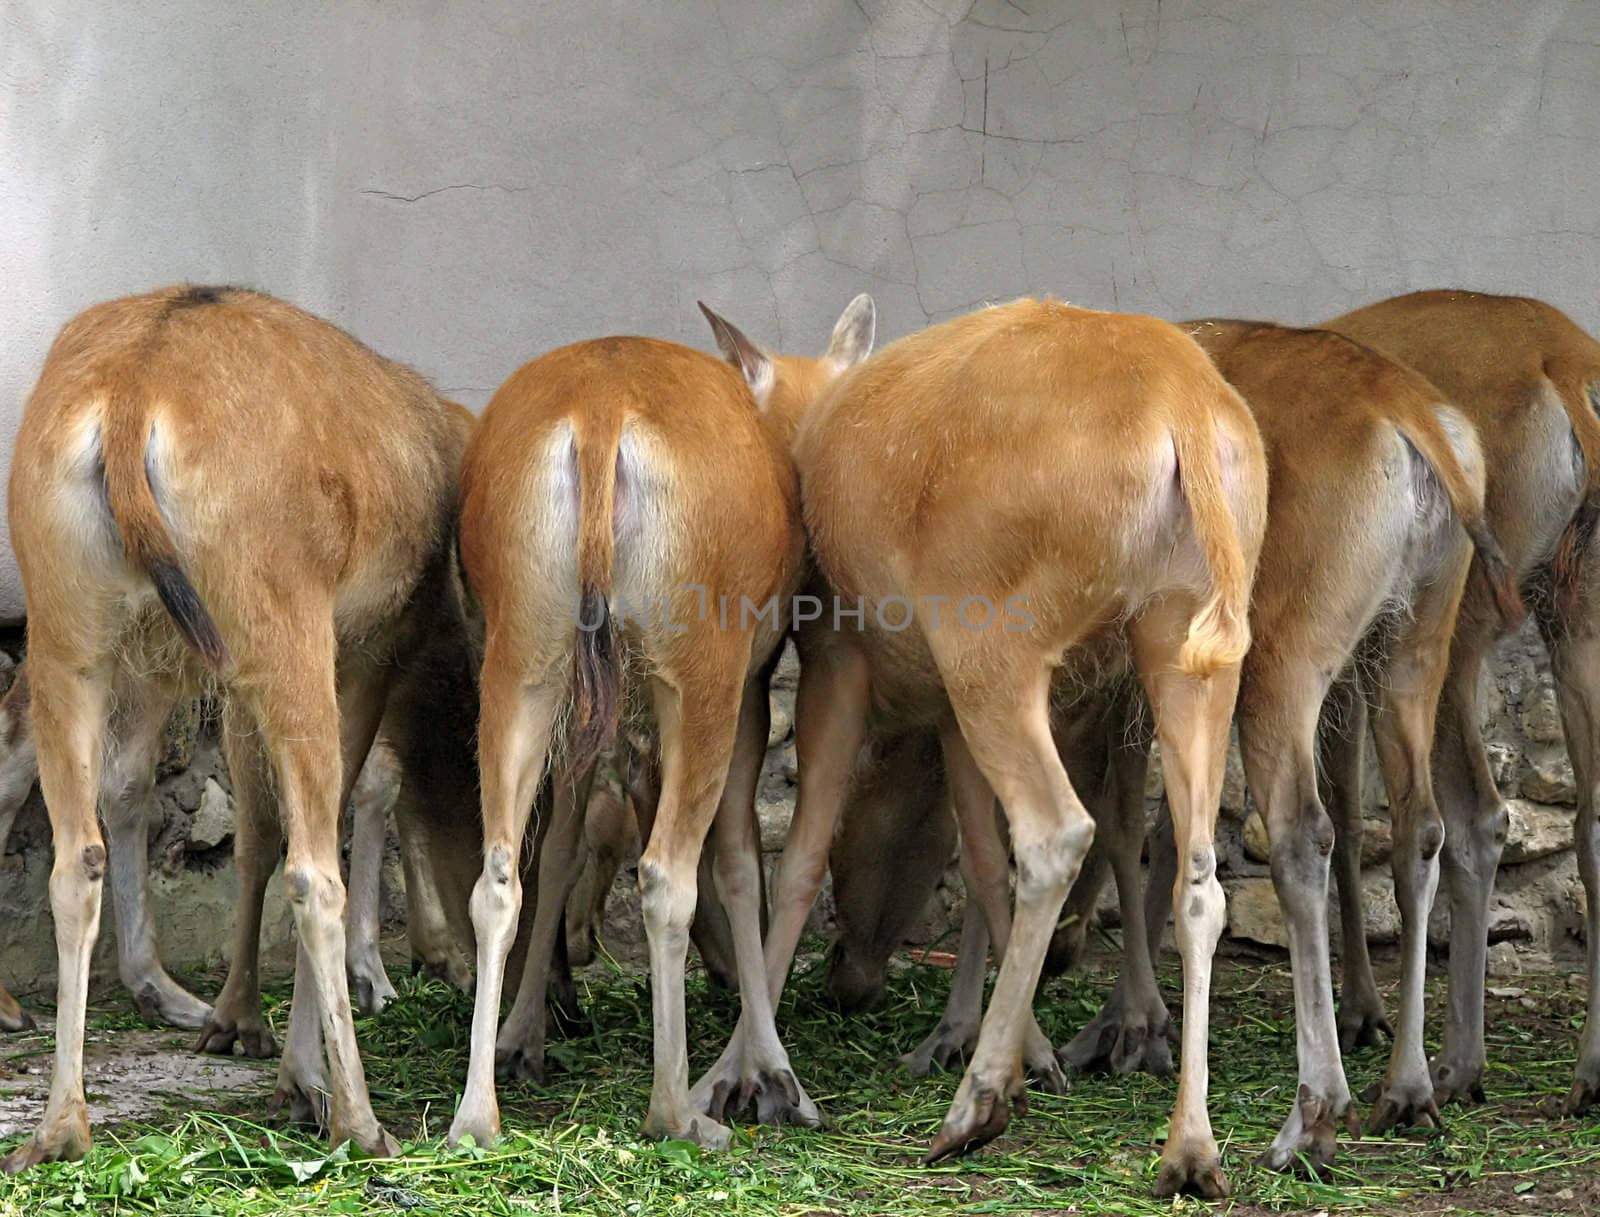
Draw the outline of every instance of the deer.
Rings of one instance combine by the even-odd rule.
[[[1323,323],[1414,368],[1439,387],[1479,430],[1487,464],[1486,516],[1528,601],[1551,662],[1557,698],[1577,787],[1575,844],[1587,901],[1587,1013],[1572,1086],[1555,1108],[1571,1116],[1590,1111],[1600,1094],[1600,578],[1595,575],[1595,523],[1600,511],[1600,343],[1558,309],[1535,299],[1452,290],[1406,293]],[[1433,1098],[1438,1105],[1484,1099],[1484,992],[1489,908],[1509,815],[1487,760],[1477,705],[1485,659],[1510,626],[1482,581],[1473,580],[1461,604],[1436,724],[1435,775],[1445,827],[1442,868],[1452,913],[1448,1008],[1441,1051],[1431,1063]],[[1357,951],[1346,960],[1341,1023],[1349,1040],[1371,1039],[1389,1026],[1359,934]],[[1360,815],[1342,822],[1334,845],[1346,944],[1360,916]]]
[[[396,661],[406,653],[419,600],[434,592],[448,555],[457,473],[469,423],[413,371],[379,356],[335,326],[263,293],[230,287],[180,285],[95,305],[68,322],[55,340],[22,415],[11,466],[9,518],[27,606],[28,659],[39,776],[56,846],[50,890],[60,959],[55,1063],[47,1106],[35,1133],[0,1164],[9,1171],[85,1153],[89,1140],[82,1051],[89,958],[98,927],[106,854],[95,811],[114,704],[161,722],[176,693],[209,685],[224,696],[224,741],[237,807],[243,933],[286,839],[285,881],[299,936],[294,1003],[276,1091],[296,1115],[323,1113],[332,1138],[380,1155],[396,1148],[372,1111],[355,1035],[345,969],[344,889],[338,857],[339,815],[376,732]]]
[[[569,897],[583,802],[597,755],[617,738],[624,717],[653,720],[660,740],[660,796],[638,868],[652,979],[654,1072],[645,1133],[725,1148],[731,1131],[689,1101],[684,995],[685,958],[702,848],[713,827],[713,873],[734,940],[743,1016],[761,1030],[740,1084],[746,1102],[792,1094],[793,1072],[776,1031],[761,958],[758,843],[753,800],[768,733],[768,683],[804,567],[805,541],[790,443],[802,406],[870,350],[875,316],[870,297],[858,297],[842,314],[821,359],[768,358],[703,305],[726,359],[655,339],[623,337],[580,342],[540,356],[512,375],[486,406],[464,463],[460,504],[460,562],[484,623],[478,755],[482,791],[483,865],[469,903],[478,949],[468,1078],[448,1139],[490,1144],[501,1129],[494,1081],[539,1030],[538,971],[527,967],[503,1031],[498,1028],[505,963],[523,900],[517,865],[534,793],[549,770],[556,792],[538,871],[540,904],[559,910]],[[560,922],[537,915],[531,951],[546,957]]]
[[[1063,769],[1050,728],[1051,692],[1090,680],[1111,656],[1127,656],[1150,695],[1181,830],[1180,936],[1185,958],[1184,1076],[1156,1187],[1221,1195],[1227,1188],[1205,1104],[1209,964],[1225,916],[1212,845],[1228,728],[1241,661],[1250,642],[1246,608],[1264,521],[1266,475],[1260,439],[1246,406],[1190,338],[1166,322],[1026,299],[960,317],[899,340],[849,372],[805,412],[794,444],[818,586],[835,610],[796,631],[802,666],[796,707],[797,805],[777,874],[765,956],[770,993],[779,993],[819,885],[858,754],[870,731],[936,727],[964,842],[992,839],[997,795],[1018,863],[1016,923],[991,924],[1003,963],[975,1051],[929,1154],[933,1162],[999,1136],[1023,1090],[1020,1060],[1042,1040],[1030,1004],[1055,918],[1093,839],[1093,823]],[[714,1105],[746,1046],[744,1017],[728,1049],[695,1091]],[[996,850],[975,862],[993,873]]]
[[[1391,864],[1401,919],[1402,980],[1398,1027],[1368,1125],[1375,1132],[1402,1124],[1439,1125],[1423,1040],[1426,933],[1446,832],[1434,791],[1432,757],[1436,714],[1464,589],[1471,587],[1503,624],[1522,619],[1517,584],[1485,506],[1486,466],[1478,430],[1449,394],[1411,369],[1337,332],[1249,322],[1190,322],[1195,337],[1251,405],[1267,447],[1270,475],[1267,536],[1251,605],[1254,648],[1245,661],[1237,718],[1247,784],[1268,828],[1272,876],[1288,932],[1294,978],[1299,1085],[1295,1103],[1264,1159],[1269,1167],[1326,1169],[1336,1150],[1338,1122],[1357,1123],[1345,1074],[1331,976],[1327,898],[1331,854],[1361,820],[1361,750],[1371,727],[1395,825]],[[1087,1066],[1097,1059],[1087,1045],[1113,1043],[1109,1028],[1165,1018],[1150,962],[1166,913],[1159,876],[1171,862],[1165,838],[1152,852],[1152,914],[1147,924],[1138,900],[1126,901],[1124,969],[1113,1001],[1065,1052]],[[1364,951],[1365,928],[1346,922],[1346,951]],[[1142,832],[1127,842],[1133,856],[1115,871],[1135,875]],[[1143,1014],[1129,994],[1143,994]],[[1475,561],[1481,578],[1467,581]]]
[[[923,729],[868,742],[854,777],[828,862],[833,894],[835,931],[829,954],[826,990],[832,1003],[847,1014],[873,1009],[886,998],[888,962],[895,949],[910,940],[931,895],[959,844],[940,759],[937,731]],[[1053,723],[1064,766],[1098,825],[1117,823],[1115,810],[1096,810],[1094,800],[1138,792],[1142,803],[1143,766],[1130,779],[1125,761],[1114,773],[1107,767],[1110,760],[1145,755],[1146,747],[1126,738],[1127,722],[1116,720],[1119,736],[1083,734],[1092,721],[1076,715]],[[1106,852],[1098,835],[1065,903],[1042,970],[1043,978],[1071,971],[1083,957],[1107,870]],[[981,1017],[981,976],[962,972],[968,1004],[964,1010],[949,1011],[936,1032],[899,1062],[920,1077],[971,1055]],[[886,884],[881,861],[896,858],[895,882]],[[982,920],[969,927],[963,910],[962,929],[976,932]]]
[[[1484,508],[1484,460],[1473,425],[1421,375],[1339,334],[1252,322],[1202,321],[1185,326],[1249,404],[1265,443],[1270,473],[1266,532],[1251,605],[1252,649],[1244,661],[1236,714],[1247,782],[1268,826],[1274,882],[1289,930],[1296,997],[1300,1083],[1295,1104],[1265,1158],[1279,1170],[1306,1160],[1319,1171],[1333,1160],[1337,1120],[1354,1118],[1334,1014],[1326,907],[1330,852],[1350,813],[1360,820],[1360,751],[1370,716],[1396,824],[1393,866],[1403,923],[1401,1024],[1370,1123],[1377,1130],[1401,1123],[1437,1123],[1422,1036],[1427,918],[1437,884],[1442,828],[1430,772],[1433,720],[1461,595],[1475,553],[1484,576],[1484,593],[1504,621],[1522,611],[1514,582]],[[1078,1070],[1170,1072],[1169,1017],[1153,972],[1174,860],[1170,833],[1153,849],[1147,921],[1139,854],[1145,843],[1144,776],[1149,757],[1137,729],[1137,705],[1111,712],[1110,786],[1121,794],[1098,806],[1112,813],[1098,836],[1116,878],[1124,933],[1123,970],[1105,1007],[1059,1054]],[[1337,817],[1330,816],[1318,789],[1320,747]],[[977,937],[972,954],[980,993],[985,938]]]

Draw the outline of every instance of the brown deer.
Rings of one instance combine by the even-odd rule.
[[[558,911],[572,888],[571,859],[581,826],[577,808],[599,750],[614,737],[624,708],[652,709],[660,740],[662,793],[638,872],[651,957],[655,1071],[646,1132],[725,1146],[730,1131],[690,1104],[683,990],[685,955],[704,836],[716,824],[714,874],[735,938],[743,1014],[763,1031],[745,1095],[757,1101],[794,1083],[777,1035],[762,970],[754,793],[767,739],[767,676],[788,626],[789,601],[802,573],[804,546],[796,479],[787,448],[801,407],[870,348],[874,309],[862,296],[840,318],[827,354],[819,360],[770,359],[708,311],[733,368],[699,351],[644,338],[612,338],[566,346],[528,363],[502,386],[485,411],[463,468],[461,561],[486,623],[479,746],[485,862],[470,903],[477,941],[477,990],[467,1085],[449,1137],[487,1143],[500,1132],[494,1085],[503,970],[522,899],[516,864],[533,798],[557,745],[557,795],[539,868],[540,891]],[[503,1064],[533,1032],[537,970],[529,968],[499,1044]],[[546,917],[529,948],[540,955],[557,930]]]
[[[958,842],[941,765],[937,731],[921,730],[870,743],[854,779],[829,858],[835,917],[835,939],[830,950],[827,991],[845,1013],[872,1008],[885,998],[888,959],[896,948],[908,942]],[[1077,737],[1090,722],[1053,714],[1057,742],[1071,781],[1100,827],[1116,823],[1117,811],[1094,809],[1097,799],[1120,797],[1124,788],[1143,803],[1143,774],[1147,764],[1148,745],[1126,738],[1127,723],[1116,721],[1117,736]],[[1082,956],[1108,868],[1101,827],[1064,906],[1041,974],[1047,977],[1069,971]],[[981,1017],[981,983],[976,985],[957,969],[977,1001],[947,1020],[901,1063],[919,1077],[971,1055]],[[1140,766],[1134,779],[1118,784],[1127,768],[1108,769],[1110,760],[1132,754]],[[970,926],[963,915],[963,933],[980,933],[987,951],[987,927],[980,914]],[[1086,753],[1076,756],[1064,745],[1063,728],[1070,729]],[[884,858],[896,859],[894,882],[885,883]],[[973,953],[964,951],[957,958],[967,961]]]
[[[781,991],[867,730],[937,726],[964,840],[992,839],[994,798],[1003,806],[1019,868],[1016,925],[990,923],[1004,961],[976,1050],[928,1158],[954,1154],[998,1136],[1022,1090],[1021,1059],[1038,1034],[1029,1007],[1055,918],[1092,840],[1093,827],[1059,760],[1049,724],[1052,676],[1084,681],[1105,656],[1128,650],[1154,706],[1183,843],[1180,932],[1186,967],[1185,1073],[1158,1184],[1163,1193],[1191,1187],[1215,1196],[1226,1189],[1204,1099],[1210,957],[1223,925],[1223,896],[1215,875],[1212,835],[1240,660],[1248,647],[1247,603],[1265,509],[1265,467],[1249,410],[1188,337],[1157,319],[1094,312],[1025,299],[947,322],[895,343],[849,375],[805,416],[796,445],[813,551],[833,607],[799,632],[802,666],[795,724],[801,788],[777,881],[765,962],[772,993]],[[714,1101],[743,1046],[744,1018],[733,1043],[696,1092]]]
[[[1462,592],[1475,551],[1485,600],[1501,620],[1516,621],[1522,613],[1516,587],[1484,508],[1485,464],[1475,428],[1440,389],[1410,369],[1336,333],[1245,322],[1193,322],[1191,332],[1250,404],[1267,447],[1270,476],[1268,524],[1251,613],[1254,647],[1244,666],[1237,717],[1247,782],[1269,831],[1273,879],[1291,944],[1300,1078],[1296,1102],[1265,1158],[1276,1169],[1331,1162],[1339,1119],[1355,1122],[1340,1054],[1329,958],[1327,894],[1330,853],[1351,819],[1360,824],[1359,760],[1370,717],[1395,825],[1392,865],[1402,920],[1403,979],[1399,1028],[1370,1124],[1438,1123],[1423,1042],[1426,924],[1437,884],[1443,828],[1430,773],[1434,722]],[[1153,876],[1154,915],[1148,925],[1138,900],[1124,901],[1126,954],[1117,994],[1075,1044],[1081,1064],[1098,1063],[1088,1044],[1109,1042],[1108,1030],[1165,1018],[1149,959],[1166,914]],[[1130,857],[1112,867],[1135,878],[1142,833],[1127,840]],[[1336,817],[1330,816],[1319,790],[1318,746]]]
[[[1600,576],[1596,572],[1596,526],[1600,505],[1600,344],[1560,311],[1537,300],[1460,291],[1424,291],[1383,301],[1325,323],[1412,366],[1436,384],[1476,427],[1484,445],[1487,467],[1486,515],[1515,576],[1524,585],[1549,656],[1577,790],[1576,847],[1587,900],[1588,1010],[1574,1080],[1562,1106],[1568,1115],[1585,1112],[1600,1095]],[[1487,758],[1477,708],[1484,659],[1508,626],[1486,584],[1473,579],[1463,599],[1437,722],[1435,774],[1445,821],[1443,868],[1452,910],[1448,1013],[1441,1052],[1431,1065],[1436,1103],[1482,1098],[1485,1057],[1483,1018],[1488,913],[1508,817]],[[1342,1022],[1349,1038],[1364,1038],[1387,1025],[1363,946],[1347,963]],[[1359,814],[1342,821],[1335,848],[1347,947],[1360,920]]]
[[[1319,1168],[1332,1159],[1336,1121],[1351,1111],[1334,1018],[1326,919],[1328,854],[1335,832],[1318,792],[1316,752],[1320,741],[1337,807],[1359,806],[1359,774],[1349,768],[1366,732],[1368,702],[1396,822],[1394,863],[1406,969],[1400,1030],[1374,1115],[1374,1125],[1436,1120],[1421,1036],[1427,914],[1436,888],[1441,827],[1428,772],[1433,719],[1463,581],[1476,545],[1494,609],[1513,619],[1521,609],[1498,543],[1484,520],[1484,463],[1471,424],[1418,374],[1338,334],[1243,322],[1199,322],[1190,331],[1251,407],[1266,446],[1270,472],[1267,527],[1251,608],[1253,648],[1245,660],[1237,710],[1247,780],[1269,827],[1275,885],[1289,925],[1295,979],[1301,1082],[1295,1106],[1266,1158],[1279,1169],[1306,1157]],[[1074,1067],[1168,1072],[1167,1015],[1151,966],[1165,919],[1168,861],[1157,846],[1150,884],[1155,910],[1146,922],[1139,862],[1144,841],[1143,748],[1133,747],[1110,767],[1125,770],[1099,838],[1118,880],[1124,935],[1123,972],[1103,1011],[1060,1053]],[[1136,742],[1128,712],[1112,714],[1112,738]],[[980,990],[983,939],[976,942]]]
[[[28,609],[28,657],[40,778],[56,844],[51,893],[60,961],[56,1060],[50,1095],[40,1127],[3,1164],[8,1170],[83,1153],[90,1141],[81,1075],[88,957],[97,931],[106,858],[95,809],[113,704],[170,705],[178,690],[214,682],[225,694],[225,742],[238,812],[242,924],[288,838],[286,878],[300,940],[294,1002],[278,1090],[300,1112],[316,1111],[331,1093],[331,1136],[379,1154],[394,1147],[372,1112],[356,1042],[345,974],[344,890],[338,858],[338,816],[378,726],[394,662],[407,648],[416,599],[439,585],[467,422],[412,371],[381,358],[342,331],[272,297],[241,289],[184,286],[96,305],[67,324],[53,345],[20,424],[10,476],[10,523]]]
[[[1108,864],[1120,867],[1119,896],[1127,925],[1139,915],[1127,902],[1141,900],[1139,845],[1145,832],[1144,795],[1151,740],[1136,675],[1125,665],[1107,665],[1096,684],[1080,689],[1077,697],[1057,697],[1052,706],[1052,731],[1062,763],[1097,827],[1095,840],[1066,902],[1051,943],[1060,970],[1069,965],[1058,956],[1081,952],[1085,929],[1096,908]],[[993,860],[987,873],[973,873],[969,857],[963,856],[963,874],[968,886],[957,965],[943,1015],[931,1034],[899,1060],[913,1075],[924,1076],[970,1057],[979,1034],[991,922],[1007,922],[1004,842],[992,839],[986,844]],[[1109,1061],[1117,1073],[1142,1069],[1163,1076],[1172,1072],[1165,1007],[1158,1018],[1119,1021]],[[854,878],[835,899],[841,931],[840,956],[886,962],[885,940],[898,917],[881,917],[870,950],[855,945],[857,904]],[[1053,1080],[1055,1059],[1084,1068],[1085,1035],[1039,1064],[1029,1062],[1037,1077]],[[851,841],[844,835],[830,858],[837,880],[862,868],[862,862],[846,853]],[[912,832],[915,803],[903,796],[886,815],[902,835]],[[916,884],[915,872],[903,876],[897,886]],[[1128,949],[1133,955],[1142,937]]]

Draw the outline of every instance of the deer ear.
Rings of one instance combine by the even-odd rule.
[[[875,305],[870,295],[863,293],[850,302],[836,323],[825,357],[841,371],[865,359],[871,354],[875,333]]]
[[[771,359],[752,341],[736,327],[702,302],[696,302],[709,323],[719,349],[727,361],[740,370],[758,405],[764,408],[775,382],[775,370]]]

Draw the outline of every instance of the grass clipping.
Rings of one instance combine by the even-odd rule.
[[[650,1081],[649,999],[643,982],[616,966],[596,965],[582,984],[594,1034],[549,1045],[550,1084],[501,1087],[504,1139],[496,1146],[447,1149],[442,1141],[465,1074],[470,1000],[435,981],[399,979],[400,999],[358,1027],[375,1106],[405,1148],[398,1159],[365,1160],[348,1145],[331,1150],[307,1131],[261,1125],[271,1071],[259,1093],[174,1097],[170,1119],[95,1130],[95,1147],[85,1161],[44,1167],[0,1183],[0,1215],[75,1212],[102,1214],[491,1213],[820,1215],[958,1213],[1138,1214],[1183,1212],[1548,1213],[1600,1211],[1600,1121],[1548,1119],[1537,1108],[1568,1084],[1583,992],[1562,977],[1527,977],[1490,999],[1488,1105],[1447,1109],[1445,1131],[1341,1141],[1334,1174],[1320,1182],[1255,1168],[1296,1093],[1288,968],[1272,962],[1218,961],[1213,1014],[1211,1112],[1235,1195],[1215,1207],[1189,1200],[1158,1202],[1149,1194],[1176,1082],[1145,1077],[1079,1076],[1064,1097],[1032,1092],[1029,1110],[998,1143],[966,1160],[932,1169],[917,1165],[953,1094],[954,1076],[914,1080],[892,1065],[936,1023],[950,977],[943,968],[914,964],[897,970],[884,1008],[845,1020],[821,1002],[817,967],[797,977],[779,1015],[797,1071],[831,1122],[826,1131],[742,1127],[732,1150],[719,1156],[680,1142],[652,1143],[637,1136]],[[1110,979],[1102,971],[1050,982],[1036,1004],[1045,1033],[1062,1043],[1094,1014]],[[691,1074],[711,1064],[731,1031],[737,1003],[694,977],[690,984]],[[1353,1093],[1382,1077],[1387,1049],[1369,1047],[1345,1060]],[[26,1035],[6,1041],[13,1072],[49,1042]],[[96,1035],[115,1035],[130,1022],[114,1003],[90,1024]],[[281,994],[268,999],[269,1015],[281,1034],[288,1009]],[[1443,1010],[1441,983],[1432,981],[1430,1010]],[[1175,1005],[1177,976],[1163,978]]]

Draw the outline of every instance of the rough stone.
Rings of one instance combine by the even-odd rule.
[[[1231,936],[1262,944],[1288,948],[1288,938],[1281,911],[1271,879],[1263,876],[1249,876],[1227,881],[1228,931]],[[1385,943],[1398,941],[1400,920],[1391,879],[1385,871],[1374,871],[1363,875],[1363,911],[1368,942]],[[1334,944],[1338,945],[1339,927],[1336,895],[1330,882],[1330,927]]]
[[[793,694],[785,691],[774,691],[769,698],[770,722],[767,745],[770,749],[790,738],[793,732]]]
[[[1542,744],[1561,744],[1564,738],[1559,708],[1553,689],[1548,686],[1540,686],[1532,693],[1521,715],[1522,728],[1530,740]]]
[[[1565,754],[1557,750],[1541,750],[1539,754],[1529,756],[1529,771],[1521,780],[1520,791],[1524,797],[1538,803],[1556,803],[1570,806],[1576,803],[1576,788],[1572,767]]]
[[[1392,830],[1389,820],[1377,817],[1364,817],[1362,824],[1362,840],[1361,859],[1363,868],[1379,867],[1387,862],[1392,851]],[[1243,822],[1243,844],[1245,855],[1252,861],[1265,865],[1270,863],[1270,842],[1264,821],[1259,811],[1252,811]]]
[[[1516,948],[1508,941],[1501,941],[1489,946],[1487,958],[1487,975],[1491,977],[1511,977],[1521,975],[1523,971],[1522,961]]]
[[[1574,835],[1574,815],[1572,811],[1522,799],[1509,799],[1506,803],[1508,814],[1508,834],[1502,857],[1502,866],[1530,861],[1572,848]]]
[[[1242,831],[1243,848],[1246,856],[1257,863],[1266,864],[1270,863],[1270,838],[1260,811],[1252,811],[1244,821]]]
[[[777,800],[758,798],[756,810],[760,828],[762,852],[770,854],[782,851],[793,810],[792,800]]]
[[[1487,938],[1490,943],[1508,943],[1512,941],[1532,941],[1535,937],[1535,920],[1521,901],[1512,904],[1505,896],[1497,895],[1490,909],[1487,931]]]
[[[1513,745],[1504,742],[1491,740],[1484,745],[1489,767],[1497,787],[1504,794],[1511,795],[1517,793],[1519,773],[1521,765],[1521,751]]]
[[[1288,940],[1272,881],[1261,876],[1238,879],[1227,886],[1228,931],[1231,936],[1263,944],[1287,948]]]
[[[188,848],[196,852],[214,848],[233,835],[235,828],[235,813],[231,798],[214,779],[208,778],[189,831]]]
[[[1382,866],[1388,862],[1392,853],[1392,824],[1388,819],[1368,816],[1363,818],[1361,860],[1364,868]]]

